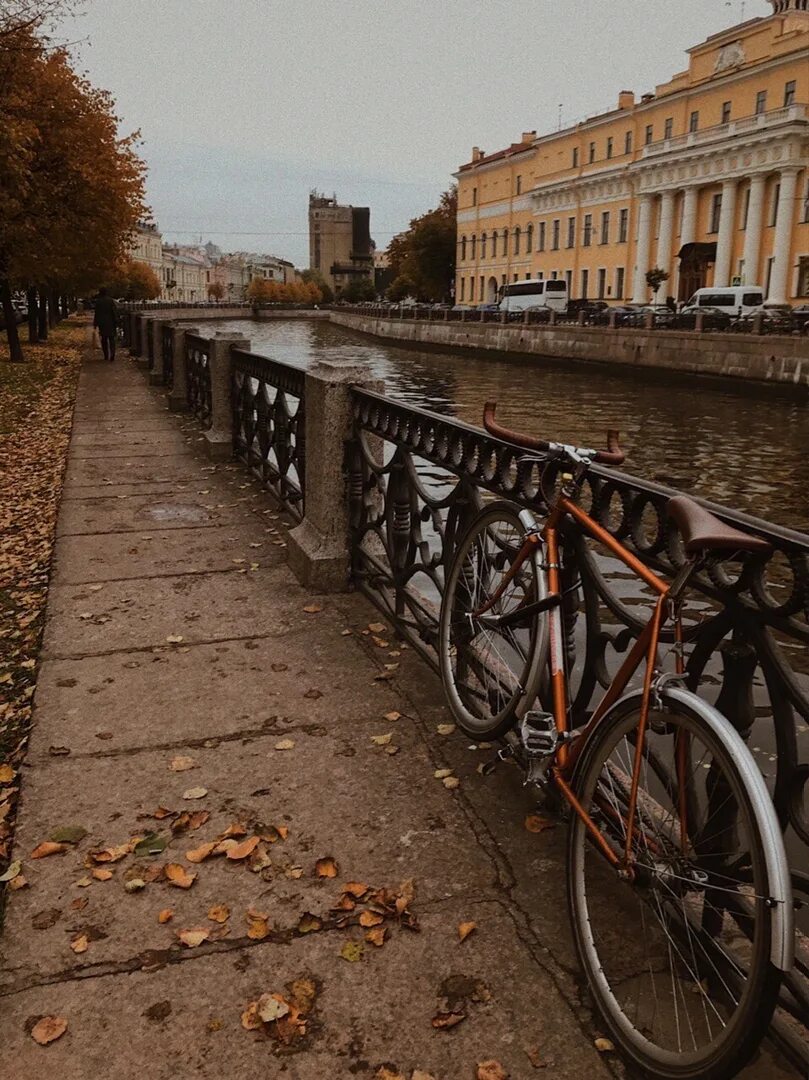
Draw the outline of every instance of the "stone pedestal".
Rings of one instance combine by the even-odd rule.
[[[173,363],[173,385],[168,397],[168,410],[174,412],[188,411],[187,390],[186,344],[185,339],[186,333],[199,335],[199,329],[172,325],[171,329],[172,337]]]
[[[235,347],[245,351],[250,350],[250,340],[243,335],[218,332],[210,339],[209,352],[209,364],[211,388],[211,428],[204,432],[204,445],[207,456],[212,460],[225,460],[231,457],[233,452],[232,377],[231,347]]]
[[[349,543],[349,504],[346,486],[346,445],[351,437],[353,424],[350,389],[352,385],[378,391],[382,390],[382,384],[372,379],[369,368],[346,361],[322,361],[305,373],[305,416],[306,484],[304,496],[305,518],[288,536],[288,562],[298,580],[317,592],[340,592],[348,589],[350,560]]]
[[[155,316],[147,325],[147,331],[152,335],[153,365],[149,375],[150,385],[162,386],[164,382],[163,349],[163,328],[165,324],[165,320]]]

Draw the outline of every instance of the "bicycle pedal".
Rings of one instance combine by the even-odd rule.
[[[554,754],[559,744],[559,734],[556,728],[553,715],[545,712],[533,711],[526,713],[520,725],[520,736],[525,753],[529,759],[545,758]]]

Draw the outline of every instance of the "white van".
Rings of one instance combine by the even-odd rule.
[[[545,280],[531,279],[507,284],[500,289],[500,297],[499,310],[507,312],[520,312],[533,307],[546,307],[561,313],[566,312],[568,301],[568,287],[565,279],[549,279]]]
[[[696,291],[688,302],[687,307],[709,307],[725,309],[731,314],[739,316],[751,314],[758,310],[764,302],[764,289],[760,286],[737,286],[717,288],[702,288]]]

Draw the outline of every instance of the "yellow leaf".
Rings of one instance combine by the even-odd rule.
[[[0,767],[0,783],[7,784],[11,782],[15,775],[15,771],[10,764],[2,764]]]
[[[333,878],[337,876],[338,870],[338,865],[332,857],[326,857],[319,859],[316,863],[316,873],[318,877],[325,878]]]
[[[37,846],[32,852],[30,857],[33,859],[40,859],[69,850],[71,845],[65,843],[49,841],[44,841]]]
[[[256,836],[252,836],[241,843],[229,848],[226,853],[227,858],[234,861],[244,859],[250,856],[260,841],[260,837]]]
[[[401,718],[402,714],[399,712],[394,710],[385,714],[384,717],[387,721],[393,722],[397,721]]]
[[[463,922],[458,925],[459,942],[462,942],[474,932],[477,927],[476,922],[472,921],[467,922]]]
[[[315,603],[311,603],[303,607],[303,611],[311,614],[315,613],[319,613],[323,611],[323,605]]]
[[[172,644],[177,644],[182,643],[184,639],[182,635],[168,635],[166,638],[166,642]]]
[[[488,1060],[478,1064],[476,1076],[478,1080],[507,1080],[508,1074],[500,1062],[493,1060]]]
[[[34,1040],[40,1045],[44,1046],[54,1041],[62,1036],[67,1029],[68,1024],[66,1018],[51,1016],[46,1016],[41,1018],[31,1030],[31,1034]]]
[[[445,777],[442,781],[443,785],[446,789],[451,790],[457,789],[460,785],[460,780],[456,777],[451,776],[449,777]]]
[[[209,938],[211,932],[210,928],[204,927],[178,931],[178,936],[184,945],[190,948],[196,948]]]
[[[89,944],[88,938],[86,934],[81,934],[71,940],[70,947],[74,953],[79,954],[86,952]]]
[[[450,735],[456,730],[456,726],[453,724],[439,724],[436,730],[439,735],[446,736]]]
[[[364,951],[362,943],[353,941],[349,941],[344,944],[339,954],[344,960],[353,963],[361,960]]]
[[[614,1045],[608,1038],[599,1037],[594,1040],[594,1046],[600,1053],[613,1052],[615,1049]]]
[[[263,1023],[258,1013],[258,1001],[253,1001],[247,1005],[241,1015],[241,1023],[243,1028],[247,1030],[257,1030],[262,1028]]]
[[[186,852],[185,856],[188,862],[199,864],[211,855],[217,846],[216,842],[209,842],[203,844],[196,848]]]
[[[158,914],[158,924],[164,924],[170,921],[173,917],[174,913],[174,909],[162,909]]]
[[[368,930],[365,935],[365,941],[376,947],[381,947],[384,945],[386,934],[386,928],[383,926],[378,926]]]
[[[207,917],[212,921],[221,924],[227,921],[230,915],[230,908],[226,905],[222,904],[212,906],[208,911]]]
[[[109,869],[97,867],[92,870],[91,873],[92,877],[100,881],[105,881],[109,880],[114,876],[113,871],[109,870]]]
[[[180,755],[173,758],[170,763],[169,770],[177,772],[186,771],[197,767],[195,760],[188,756],[184,756]]]
[[[437,779],[442,779],[450,777],[452,774],[453,770],[449,768],[442,768],[434,771],[434,777]]]
[[[196,874],[188,872],[182,865],[172,863],[165,866],[165,875],[171,885],[188,890],[193,884],[196,879]]]
[[[250,908],[246,913],[248,928],[247,936],[254,940],[261,940],[265,938],[269,935],[270,931],[267,914]]]
[[[525,819],[524,825],[527,831],[537,834],[554,827],[554,822],[538,815],[528,815]]]
[[[388,733],[384,735],[371,736],[371,742],[378,746],[387,746],[391,741],[392,737],[392,733]]]
[[[286,738],[281,740],[275,744],[275,749],[279,751],[285,751],[290,750],[294,748],[295,744],[294,740]]]
[[[375,634],[379,634],[385,632],[387,628],[385,624],[380,622],[368,623],[368,628],[371,632]]]
[[[384,921],[383,916],[371,911],[364,911],[359,918],[359,922],[362,927],[367,928],[378,926]]]
[[[208,794],[208,790],[203,787],[195,787],[188,789],[184,792],[182,797],[187,800],[193,800],[203,798]]]

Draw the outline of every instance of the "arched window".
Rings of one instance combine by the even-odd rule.
[[[528,224],[526,231],[526,253],[531,253],[533,249],[533,224]]]
[[[508,256],[508,245],[509,233],[508,229],[504,229],[503,234],[503,256]]]
[[[466,236],[462,236],[461,241],[461,251],[460,255],[461,261],[466,261],[466,255],[467,243]]]
[[[471,260],[474,261],[476,260],[477,237],[473,234],[471,238]]]
[[[487,250],[487,235],[485,232],[481,237],[481,259],[486,258]]]
[[[514,235],[514,243],[513,248],[515,256],[520,254],[521,230],[519,226],[515,228]]]
[[[491,254],[492,258],[496,258],[497,250],[497,233],[495,229],[492,234],[491,243]]]

